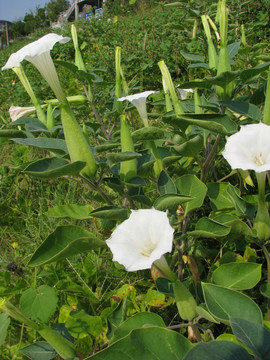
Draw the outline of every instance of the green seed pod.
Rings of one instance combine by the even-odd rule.
[[[121,123],[121,148],[122,152],[124,152],[129,151],[134,152],[134,147],[132,138],[130,132],[127,120],[125,115],[122,115],[120,119]],[[136,159],[131,160],[125,161],[120,163],[120,177],[122,181],[129,181],[129,180],[137,175],[137,166]]]
[[[61,113],[61,117],[64,133],[65,139],[71,160],[72,162],[79,161],[85,161],[86,165],[81,172],[84,176],[92,178],[95,174],[97,170],[97,166],[92,152],[90,147],[86,140],[84,135],[80,128],[68,103],[60,104]]]
[[[73,344],[61,335],[55,331],[50,328],[46,327],[43,327],[45,328],[39,330],[40,335],[49,343],[62,358],[66,360],[70,359],[70,360],[74,358],[76,355],[75,348]]]
[[[193,319],[196,315],[196,306],[197,306],[194,298],[192,295],[183,283],[178,280],[176,280],[176,281],[172,283],[173,287],[174,295],[179,314],[183,320],[187,320],[189,321]]]
[[[55,125],[55,121],[53,113],[52,105],[50,103],[47,108],[47,127],[49,130],[53,128]]]

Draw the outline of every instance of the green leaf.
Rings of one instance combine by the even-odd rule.
[[[157,210],[164,211],[169,210],[173,211],[177,210],[178,206],[181,205],[186,202],[191,200],[192,198],[188,196],[184,196],[176,194],[166,194],[161,196],[154,202],[153,207],[157,209]]]
[[[20,144],[24,145],[37,147],[51,151],[54,151],[55,153],[64,154],[68,154],[68,150],[66,145],[65,140],[59,139],[40,137],[38,138],[29,138],[25,139],[17,138],[10,139],[13,141]]]
[[[19,130],[0,130],[0,138],[8,138],[6,139],[15,138],[27,138],[27,134],[23,131]]]
[[[187,60],[192,62],[196,62],[203,63],[205,62],[204,56],[200,55],[201,54],[187,53],[183,51],[181,51],[181,55]]]
[[[126,318],[127,302],[127,297],[126,297],[121,300],[121,301],[111,314],[107,317],[108,328],[108,332],[107,335],[108,339],[112,339],[111,338],[114,334],[115,330],[123,323]]]
[[[186,156],[190,157],[196,156],[203,146],[203,138],[201,135],[197,135],[193,137],[185,142],[184,142],[179,145],[173,146],[173,147],[177,153],[181,154],[182,156]],[[165,158],[164,161],[166,160]]]
[[[55,158],[47,158],[40,160],[38,160],[32,163],[25,168],[24,171],[26,174],[44,179],[50,179],[59,177],[63,176],[78,175],[85,166],[87,164],[83,161],[77,161],[71,163],[61,158],[53,157]]]
[[[182,360],[184,356],[193,346],[185,337],[174,331],[159,327],[144,327],[146,328],[135,329],[128,335],[113,344],[107,348],[97,353],[90,358],[96,360],[106,359],[107,360],[140,360],[144,359],[151,360]],[[88,358],[84,360],[90,359]]]
[[[106,157],[111,165],[121,162],[130,160],[135,159],[136,159],[142,155],[140,154],[135,152],[127,151],[126,152],[116,153],[110,153],[106,154]]]
[[[141,312],[129,318],[125,321],[115,330],[114,335],[110,343],[111,344],[127,335],[133,330],[137,328],[150,327],[148,326],[166,327],[162,318],[158,315],[154,313],[148,312]]]
[[[3,313],[1,313],[0,316],[0,347],[4,342],[7,335],[7,331],[10,323],[10,319],[7,314]]]
[[[230,83],[240,77],[241,71],[237,70],[239,71],[227,71],[223,72],[219,75],[211,78],[204,79],[212,85],[216,85],[221,87],[225,89]]]
[[[188,175],[184,175],[178,179],[177,179],[175,183],[179,193],[193,197],[194,198],[187,203],[183,205],[183,206],[185,210],[186,214],[193,210],[193,209],[201,207],[204,201],[205,196],[207,192],[207,186],[202,182],[194,175],[186,174]]]
[[[42,322],[47,323],[56,310],[57,306],[58,298],[56,291],[53,289],[44,285],[42,285],[36,289],[30,288],[23,292],[20,301],[20,307],[23,313],[31,318],[31,319]]]
[[[187,82],[181,84],[180,88],[182,89],[193,88],[191,89],[197,88],[206,89],[210,90],[212,86],[208,81],[204,80],[196,80]]]
[[[65,325],[69,332],[72,336],[79,339],[84,337],[88,335],[91,335],[96,338],[101,335],[104,330],[103,328],[102,321],[101,317],[97,316],[92,316],[88,314],[83,310],[82,310],[78,312],[71,312],[65,324]]]
[[[158,291],[164,294],[169,296],[174,297],[174,295],[173,286],[171,281],[165,278],[160,277],[155,280],[156,284],[156,287]]]
[[[250,360],[252,359],[248,352],[241,346],[229,341],[211,341],[213,342],[206,343],[202,342],[198,344],[192,349],[188,353],[183,360],[242,360]]]
[[[226,190],[232,203],[234,207],[240,214],[245,215],[247,209],[245,201],[239,196],[239,190],[231,185],[229,184]]]
[[[226,135],[232,134],[237,131],[237,125],[225,114],[186,114],[184,115],[178,115],[180,116],[171,115],[163,116],[162,119],[164,122],[174,126],[178,128],[184,125],[184,124],[195,125],[207,130],[211,131],[215,133],[220,133]]]
[[[46,238],[44,242],[40,245],[31,258],[28,264],[30,266],[38,266],[42,265],[63,259],[67,257],[71,256],[87,251],[96,250],[100,248],[105,246],[105,242],[97,239],[93,233],[87,231],[80,227],[71,225],[61,226],[57,227],[55,231]]]
[[[219,323],[207,310],[206,304],[205,303],[201,303],[200,305],[196,307],[196,311],[198,315],[210,321],[211,322],[215,323]]]
[[[262,118],[262,113],[260,109],[255,105],[251,103],[247,102],[239,101],[221,101],[220,103],[226,107],[239,114],[243,115],[256,121],[260,121]]]
[[[66,217],[77,219],[88,219],[92,217],[88,214],[93,210],[92,206],[88,205],[70,204],[66,204],[68,205],[62,205],[51,208],[46,212],[45,213],[47,216],[59,218]]]
[[[57,354],[57,353],[50,344],[44,341],[40,341],[34,343],[19,350],[22,354],[28,357],[32,360],[50,360],[55,358]]]
[[[267,63],[261,64],[253,68],[244,70],[241,72],[240,77],[243,82],[245,82],[265,71],[269,68],[270,64],[270,62],[265,62]]]
[[[208,188],[208,192],[207,194],[210,199],[211,208],[215,211],[226,209],[232,209],[233,205],[231,199],[227,191],[228,187],[231,186],[229,183],[209,183],[207,184]]]
[[[189,231],[188,234],[194,237],[211,238],[223,237],[229,234],[231,228],[230,227],[217,222],[211,219],[205,217],[201,218],[200,218],[196,224],[195,229],[194,231]]]
[[[225,288],[217,285],[206,283],[202,283],[202,288],[206,304],[209,312],[218,320],[228,325],[229,325],[229,319],[232,317],[237,317],[242,319],[251,320],[256,323],[262,325],[262,314],[260,309],[256,303],[247,296],[241,293],[234,290]]]
[[[228,263],[222,265],[216,269],[213,273],[212,278],[214,283],[218,285],[237,290],[242,290],[251,289],[256,286],[256,284],[260,281],[261,277],[261,264],[251,263]]]
[[[120,143],[110,143],[106,144],[107,143],[100,145],[98,145],[94,147],[96,152],[98,153],[114,149],[120,147]]]
[[[260,287],[260,293],[264,296],[270,299],[270,284],[266,283],[268,284],[262,284]]]
[[[163,139],[165,138],[164,134],[164,130],[160,128],[152,127],[148,126],[150,127],[144,127],[135,131],[131,133],[132,138],[134,142],[141,141],[154,140]]]
[[[106,206],[93,210],[89,215],[91,216],[104,219],[115,220],[124,220],[128,218],[128,214],[127,209],[114,206]]]
[[[174,183],[166,171],[162,170],[159,176],[157,184],[158,186],[158,190],[160,194],[160,195],[171,194],[177,194],[177,189]]]
[[[266,328],[253,322],[249,321],[245,319],[237,318],[231,318],[230,323],[234,334],[237,338],[239,340],[249,348],[259,359],[264,360],[268,360],[270,357],[270,331]]]
[[[239,48],[241,44],[241,42],[237,42],[227,45],[227,47],[230,59],[234,57],[236,55],[237,55]]]

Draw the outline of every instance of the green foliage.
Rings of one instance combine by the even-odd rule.
[[[48,128],[33,116],[19,119],[10,123],[8,113],[9,105],[29,105],[24,90],[11,71],[1,72],[2,90],[0,97],[2,104],[0,139],[2,153],[0,219],[2,229],[0,266],[0,331],[1,359],[26,356],[35,359],[71,358],[94,359],[128,358],[133,359],[250,359],[254,357],[266,360],[269,356],[269,323],[262,320],[270,320],[269,285],[270,258],[267,239],[261,241],[254,230],[258,200],[255,175],[251,172],[232,171],[222,154],[227,137],[237,132],[241,125],[257,123],[264,119],[267,76],[269,70],[268,43],[269,6],[267,2],[255,3],[248,1],[240,6],[229,0],[228,29],[215,19],[217,4],[210,1],[121,1],[107,1],[103,19],[77,22],[78,47],[87,70],[78,69],[74,62],[75,50],[72,43],[56,44],[51,52],[63,87],[69,100],[70,114],[81,136],[80,141],[71,130],[67,142],[66,125],[70,125],[67,115],[60,116],[61,105],[32,64],[23,63],[29,81],[53,125]],[[122,266],[113,260],[105,242],[117,226],[128,218],[132,210],[153,208],[166,212],[174,231],[173,250],[163,258],[169,265],[165,272],[154,263],[150,271],[127,273]],[[144,126],[135,106],[117,107],[117,97],[150,89],[159,91],[146,103],[150,126]],[[54,18],[67,4],[61,0],[49,2],[45,8],[26,15],[24,34]],[[3,65],[11,53],[30,41],[14,42],[0,56]],[[115,84],[115,48],[121,46],[121,64],[118,68],[119,85]],[[183,100],[177,92],[176,86],[194,89],[195,94]],[[220,60],[217,68],[212,64],[206,44],[211,44]],[[95,170],[90,174],[81,172],[90,156]],[[207,14],[211,33],[206,35],[200,16]],[[267,182],[265,209],[268,217],[269,186]],[[165,278],[170,271],[180,279],[174,282]],[[70,36],[70,26],[62,29],[63,35]],[[245,38],[240,34],[240,24],[244,24]],[[33,40],[44,34],[42,30],[33,35]],[[216,39],[218,31],[223,38],[221,43]],[[24,322],[28,327],[18,326],[18,321]],[[76,152],[76,162],[70,152]],[[165,66],[168,71],[163,82]],[[157,171],[157,160],[161,166]]]

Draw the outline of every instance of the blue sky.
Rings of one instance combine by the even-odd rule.
[[[43,6],[51,0],[0,0],[0,20],[2,20],[15,21],[20,19],[22,20],[25,14],[31,10],[35,13],[35,10],[38,6],[43,7],[45,7]]]

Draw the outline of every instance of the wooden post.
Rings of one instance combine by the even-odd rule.
[[[75,21],[78,20],[78,11],[79,13],[78,9],[79,11],[78,7],[78,3],[77,5],[78,1],[79,0],[74,0],[75,2]]]
[[[8,31],[8,25],[6,21],[5,25],[6,29],[6,42],[7,46],[9,46],[9,42]]]

